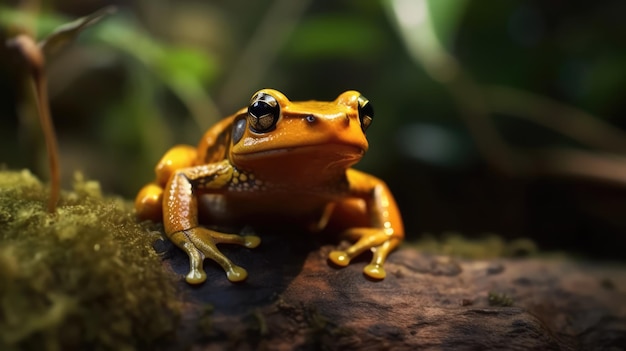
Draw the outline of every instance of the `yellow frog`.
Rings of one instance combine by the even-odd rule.
[[[186,277],[187,283],[196,284],[206,281],[203,265],[204,258],[209,258],[221,265],[232,283],[247,278],[246,270],[232,263],[215,245],[225,243],[236,244],[251,248],[260,245],[260,237],[223,233],[203,227],[200,223],[216,224],[285,221],[307,224],[311,231],[320,231],[332,225],[355,243],[344,251],[332,251],[328,258],[339,267],[348,265],[351,259],[369,249],[374,253],[371,262],[364,269],[364,274],[375,279],[383,279],[386,275],[383,265],[388,255],[404,238],[402,219],[394,198],[383,181],[350,167],[360,160],[368,148],[365,132],[373,120],[373,109],[369,101],[356,91],[344,92],[331,102],[309,101],[292,103],[280,91],[264,89],[254,94],[248,107],[221,121],[207,131],[197,147],[181,145],[171,148],[156,166],[156,180],[140,189],[135,201],[136,215],[142,220],[163,221],[166,234],[171,241],[188,254],[190,261],[190,270]]]

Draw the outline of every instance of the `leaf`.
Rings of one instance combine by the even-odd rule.
[[[50,33],[52,30],[68,20],[68,19],[57,14],[49,13],[35,13],[5,6],[0,6],[0,27],[5,27],[9,29],[8,32],[14,34],[20,33],[25,34],[30,34],[33,29],[31,27],[36,25],[37,33]]]
[[[449,47],[460,22],[462,15],[467,7],[467,0],[428,0],[428,7],[434,31],[441,42],[447,47]]]
[[[307,57],[313,59],[317,59],[325,57],[336,57],[357,56],[376,53],[383,44],[384,36],[380,28],[371,22],[355,16],[347,16],[327,15],[312,18],[304,21],[296,28],[291,36],[287,51],[297,57]]]
[[[447,50],[435,31],[435,17],[444,22],[448,20],[451,25],[447,28],[448,34],[459,17],[460,9],[464,8],[466,1],[436,0],[432,1],[426,0],[390,0],[385,2],[388,14],[396,25],[397,30],[409,53],[415,61],[420,63],[432,78],[441,82],[448,81],[457,74],[458,68],[456,60]],[[437,12],[437,18],[433,14]]]
[[[92,14],[63,25],[59,27],[39,43],[46,56],[50,56],[57,52],[73,40],[85,29],[97,23],[104,17],[116,12],[116,7],[112,6],[108,6],[95,12]]]
[[[201,81],[205,81],[213,78],[217,74],[216,65],[212,56],[208,55],[197,49],[180,47],[167,47],[167,49],[159,59],[159,68],[163,71],[160,73],[165,74],[172,79],[178,79],[182,80],[191,79],[197,79]]]
[[[139,28],[134,21],[126,16],[117,16],[113,20],[107,21],[106,25],[99,26],[96,35],[99,39],[145,65],[158,77],[161,83],[169,88],[184,104],[188,108],[196,123],[202,128],[208,128],[206,116],[219,116],[217,109],[204,87],[218,75],[218,64],[213,55],[209,52],[193,48],[176,46],[157,40]]]

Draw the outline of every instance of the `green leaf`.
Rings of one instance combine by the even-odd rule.
[[[297,57],[308,57],[312,59],[317,59],[327,57],[340,57],[366,55],[377,52],[382,45],[385,36],[375,24],[360,17],[329,15],[311,18],[303,21],[294,31],[287,47],[287,53]]]
[[[464,8],[465,1],[442,0],[389,0],[385,2],[390,17],[395,24],[399,34],[412,58],[421,64],[429,75],[434,79],[441,82],[448,81],[457,74],[458,64],[455,59],[448,51],[435,31],[435,19],[438,19],[440,27],[448,31],[448,37],[452,28],[456,28],[460,10],[455,10],[455,6]],[[442,25],[449,22],[448,26]]]
[[[137,26],[136,22],[130,16],[118,16],[113,20],[107,21],[106,25],[98,27],[97,36],[104,42],[140,62],[157,76],[162,84],[166,86],[186,105],[197,124],[202,128],[208,128],[205,115],[214,116],[218,114],[212,100],[205,90],[205,86],[217,76],[218,70],[218,63],[210,53],[198,49],[175,46],[157,40]]]
[[[428,0],[428,7],[433,27],[435,32],[440,41],[445,46],[449,48],[460,23],[463,14],[467,6],[467,0]]]
[[[159,61],[159,66],[162,72],[173,79],[197,79],[204,81],[213,78],[216,74],[216,63],[212,56],[210,56],[205,53],[195,49],[179,47],[169,47],[162,56]]]
[[[174,46],[157,40],[146,33],[136,25],[134,21],[124,16],[119,16],[100,27],[97,34],[100,39],[111,46],[128,54],[152,69],[165,80],[193,79],[205,82],[214,78],[217,73],[217,63],[213,56],[206,52],[197,49]]]
[[[5,27],[21,29],[27,32],[35,28],[30,28],[29,23],[37,27],[37,36],[44,35],[49,33],[59,26],[68,21],[68,19],[59,15],[51,13],[36,13],[28,12],[5,6],[0,6],[0,26]]]
[[[116,8],[113,6],[109,6],[97,11],[90,15],[78,19],[69,23],[62,25],[54,30],[54,31],[43,39],[39,44],[47,56],[55,53],[75,39],[84,29],[95,24],[101,20],[102,18],[115,12]]]

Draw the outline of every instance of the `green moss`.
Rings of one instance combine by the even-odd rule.
[[[160,259],[151,246],[158,233],[147,226],[135,222],[130,204],[119,198],[101,196],[98,182],[75,179],[74,191],[62,193],[57,215],[46,213],[47,188],[29,172],[0,171],[0,350],[21,349],[53,350],[70,349],[109,349],[128,350],[151,347],[169,338],[175,330],[178,314],[172,277],[162,266]]]
[[[508,307],[512,306],[514,302],[512,298],[506,294],[505,293],[489,292],[488,295],[488,302],[490,306],[507,307]]]
[[[428,252],[438,254],[448,255],[473,259],[487,259],[499,257],[513,257],[534,255],[538,255],[538,248],[532,240],[525,238],[516,239],[508,242],[498,235],[492,234],[486,235],[480,238],[467,238],[460,234],[455,232],[446,232],[439,238],[429,234],[424,235],[419,239],[406,245],[413,247],[422,252]]]

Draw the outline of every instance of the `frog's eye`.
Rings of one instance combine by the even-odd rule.
[[[358,99],[358,114],[361,125],[362,131],[366,131],[373,121],[374,113],[373,107],[371,103],[365,97],[361,95]]]
[[[268,132],[274,129],[278,120],[280,113],[280,107],[276,99],[272,96],[266,93],[261,92],[254,95],[251,100],[248,110],[248,120],[250,128],[253,132],[260,133]]]

